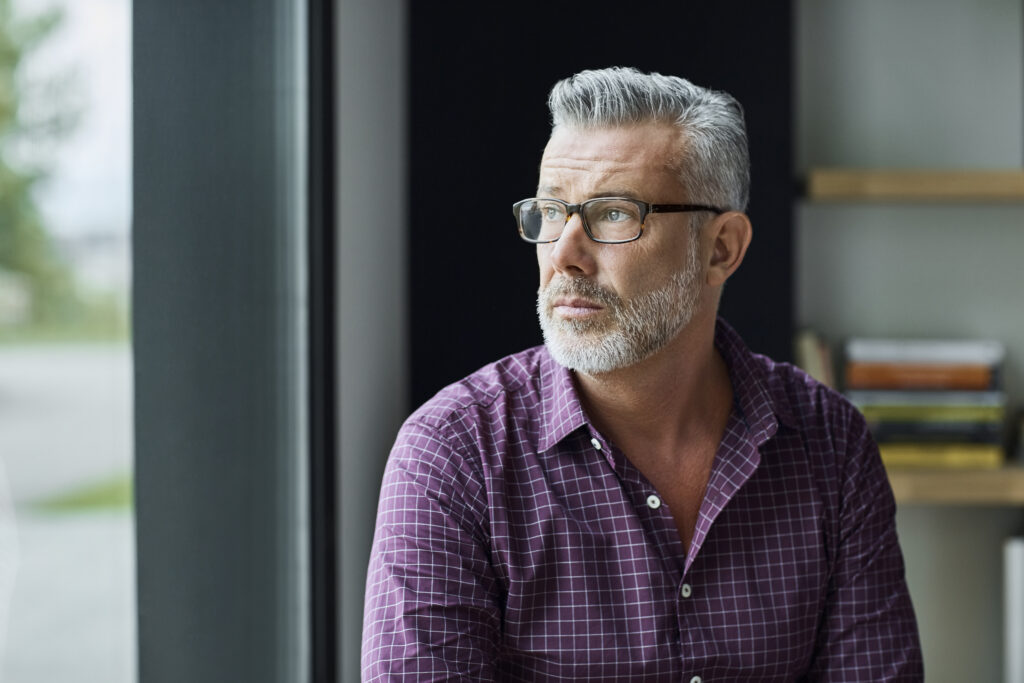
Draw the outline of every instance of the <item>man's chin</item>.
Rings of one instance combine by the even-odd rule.
[[[584,339],[577,335],[573,335],[569,338],[556,332],[545,331],[544,340],[549,353],[556,362],[570,370],[587,374],[596,375],[612,371],[618,368],[619,364],[610,358],[606,344],[602,343],[600,339]]]
[[[562,350],[567,354],[582,354],[598,352],[605,337],[604,330],[584,329],[578,329],[574,326],[556,323],[543,330],[545,342],[549,347],[553,345]]]

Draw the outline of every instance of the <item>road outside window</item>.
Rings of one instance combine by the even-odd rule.
[[[135,680],[135,586],[132,490],[132,364],[129,307],[131,199],[130,0],[0,0],[0,680],[10,683],[49,681],[99,681],[121,683]]]

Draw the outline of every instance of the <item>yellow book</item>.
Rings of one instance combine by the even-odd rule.
[[[879,445],[883,462],[887,467],[981,468],[989,469],[1001,467],[1006,459],[1002,445],[978,443],[906,444],[891,443]]]
[[[939,422],[1001,422],[1005,416],[1005,406],[973,405],[866,405],[859,408],[868,421],[916,421]]]

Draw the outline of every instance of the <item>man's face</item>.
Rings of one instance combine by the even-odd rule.
[[[641,239],[623,244],[600,244],[588,239],[578,215],[573,215],[557,242],[537,245],[540,280],[537,306],[545,341],[554,359],[567,367],[593,375],[633,365],[664,347],[690,322],[700,303],[704,268],[700,256],[699,236],[689,228],[690,213],[649,214]],[[700,202],[705,198],[688,196],[672,163],[679,150],[678,132],[671,125],[645,124],[636,126],[580,130],[558,129],[552,135],[542,158],[537,196],[555,198],[574,203],[601,196],[626,196],[652,203]]]

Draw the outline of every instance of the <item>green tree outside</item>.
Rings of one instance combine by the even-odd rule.
[[[112,297],[83,300],[76,288],[74,274],[48,230],[34,196],[34,190],[47,174],[45,161],[24,162],[12,151],[27,144],[35,149],[49,149],[74,128],[78,113],[63,95],[68,82],[59,75],[43,83],[25,83],[20,70],[27,56],[51,37],[62,21],[62,13],[58,7],[26,18],[17,16],[10,0],[0,0],[0,340],[119,336],[127,328]]]

